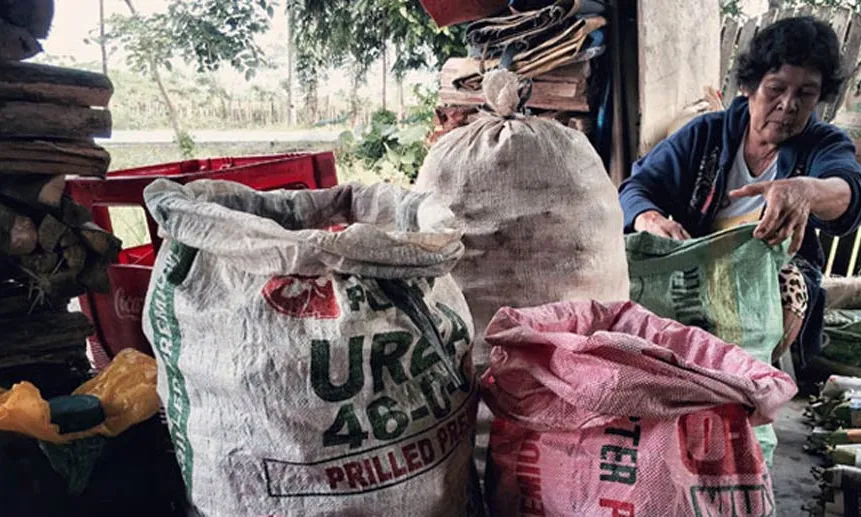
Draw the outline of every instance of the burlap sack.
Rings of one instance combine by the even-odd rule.
[[[432,192],[452,209],[462,225],[466,254],[451,273],[464,292],[475,319],[477,336],[481,336],[486,326],[497,310],[504,306],[525,307],[563,300],[592,299],[603,301],[621,301],[629,299],[629,282],[623,235],[623,218],[616,192],[598,156],[584,135],[552,121],[518,114],[523,86],[515,74],[497,70],[484,77],[484,93],[492,111],[472,124],[449,133],[432,148],[418,176],[416,191]],[[477,338],[475,358],[478,365],[487,364],[488,348]]]
[[[201,181],[182,186],[161,179],[145,190],[148,207],[167,238],[156,262],[144,313],[144,331],[158,357],[158,391],[164,405],[179,464],[194,504],[208,517],[313,516],[455,516],[468,514],[472,443],[477,398],[471,356],[472,321],[465,300],[448,273],[463,252],[459,233],[451,228],[451,213],[428,197],[388,185],[337,187],[329,190],[258,192],[229,182]],[[342,233],[320,229],[350,223]]]

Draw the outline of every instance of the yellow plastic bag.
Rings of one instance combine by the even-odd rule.
[[[9,431],[24,434],[40,440],[60,444],[97,435],[112,437],[119,435],[130,427],[152,417],[159,410],[159,400],[156,390],[157,368],[155,359],[133,349],[125,349],[116,356],[108,367],[74,391],[72,395],[92,395],[99,399],[105,414],[105,421],[100,425],[79,433],[60,434],[58,426],[51,423],[50,406],[33,384],[26,382],[15,384],[10,390],[0,393],[0,431]]]

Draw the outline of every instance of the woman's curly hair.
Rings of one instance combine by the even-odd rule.
[[[841,46],[835,33],[829,25],[812,17],[795,17],[778,21],[761,30],[754,38],[748,50],[738,57],[735,74],[739,84],[750,92],[755,91],[766,73],[778,71],[784,64],[813,68],[821,72],[822,77],[821,100],[830,101],[836,97],[845,79],[840,52]]]

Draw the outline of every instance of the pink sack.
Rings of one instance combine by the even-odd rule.
[[[501,309],[488,327],[486,339],[492,347],[489,370],[482,379],[485,400],[496,417],[491,431],[486,490],[492,516],[597,516],[634,517],[702,515],[766,516],[775,513],[771,481],[752,427],[773,421],[780,407],[798,391],[789,376],[757,360],[738,347],[721,341],[704,331],[658,317],[633,302],[603,305],[593,301],[558,303],[530,309]]]

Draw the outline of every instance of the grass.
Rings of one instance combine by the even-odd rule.
[[[115,171],[138,167],[174,162],[183,160],[180,150],[175,144],[122,144],[118,145],[104,144],[105,149],[111,154],[111,170]],[[319,151],[332,150],[332,144],[259,142],[255,143],[223,144],[196,144],[193,158],[211,158],[215,157],[278,154],[305,151]],[[123,241],[123,247],[127,248],[149,243],[150,239],[143,207],[125,206],[110,208],[113,233]],[[367,184],[380,181],[379,177],[373,172],[356,165],[349,167],[338,165],[338,183],[357,182]]]

